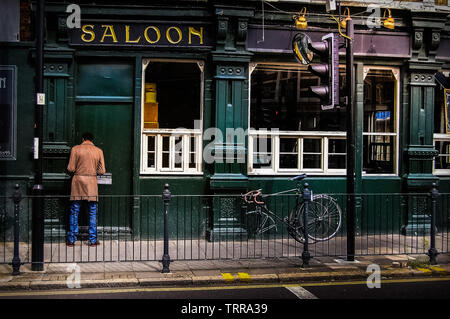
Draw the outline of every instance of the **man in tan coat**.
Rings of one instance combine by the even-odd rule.
[[[97,240],[97,222],[96,218],[97,214],[98,188],[97,179],[97,175],[101,175],[105,174],[105,167],[104,158],[102,150],[93,144],[94,136],[90,133],[84,133],[82,136],[82,144],[72,147],[69,163],[67,169],[73,176],[71,186],[69,228],[67,240],[67,246],[74,246],[78,233],[78,216],[82,201],[87,201],[89,208],[89,245],[94,246],[100,244]]]

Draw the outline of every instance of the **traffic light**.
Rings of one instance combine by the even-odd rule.
[[[310,64],[307,69],[312,73],[320,77],[320,86],[311,86],[309,89],[314,95],[320,98],[322,102],[321,105],[322,110],[333,109],[334,107],[339,105],[339,46],[338,39],[334,33],[330,33],[322,37],[322,41],[318,42],[310,42],[308,45],[310,50],[319,55],[321,62],[320,64]]]

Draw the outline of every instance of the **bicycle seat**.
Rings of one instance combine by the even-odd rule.
[[[304,173],[302,174],[297,176],[289,179],[290,181],[294,181],[301,180],[307,177],[308,176]]]

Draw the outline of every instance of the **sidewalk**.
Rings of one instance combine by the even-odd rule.
[[[12,266],[0,264],[0,291],[11,290],[69,289],[68,284],[74,284],[77,277],[75,266],[79,267],[80,288],[135,287],[198,286],[216,284],[224,285],[229,284],[289,283],[321,282],[355,280],[366,280],[370,274],[367,270],[368,265],[375,264],[380,266],[382,279],[440,276],[450,276],[450,254],[439,254],[437,258],[438,265],[434,266],[410,267],[422,261],[426,261],[428,257],[424,255],[382,255],[357,257],[355,262],[349,262],[333,257],[316,257],[311,259],[309,267],[303,269],[301,258],[280,258],[224,260],[172,261],[170,265],[171,273],[162,274],[162,264],[156,261],[146,262],[96,262],[72,264],[68,263],[53,263],[45,264],[44,271],[40,272],[31,271],[31,264],[25,264],[20,267],[21,274],[17,276],[12,276]]]

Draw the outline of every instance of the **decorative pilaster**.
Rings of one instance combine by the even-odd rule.
[[[426,14],[412,12],[413,37],[412,46],[412,57],[408,64],[409,72],[408,82],[406,87],[409,92],[409,104],[402,104],[406,107],[410,107],[408,111],[403,114],[409,114],[409,138],[403,154],[405,160],[404,193],[428,193],[434,183],[438,183],[439,179],[433,175],[433,161],[437,153],[433,144],[434,122],[434,107],[435,84],[434,75],[440,67],[440,63],[436,62],[435,57],[440,43],[440,32],[445,24],[445,18],[434,14],[430,17]],[[406,216],[407,224],[403,229],[404,235],[430,233],[430,214],[427,196],[412,195],[403,200]]]
[[[248,181],[247,172],[247,138],[246,134],[248,127],[248,70],[251,54],[244,50],[247,34],[247,19],[253,15],[253,11],[240,8],[216,6],[217,22],[217,42],[216,49],[212,53],[212,59],[215,66],[214,84],[215,88],[215,126],[217,134],[214,139],[212,154],[214,158],[213,168],[214,172],[210,179],[210,189],[215,196],[212,206],[212,218],[213,224],[208,236],[211,241],[232,239],[238,240],[247,238],[247,232],[242,226],[240,213],[241,200],[240,196],[247,188]]]

